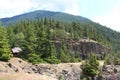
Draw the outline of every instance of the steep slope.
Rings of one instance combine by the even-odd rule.
[[[18,21],[27,20],[34,20],[47,17],[47,18],[51,18],[57,20],[65,22],[70,22],[74,21],[84,23],[90,22],[92,21],[88,19],[80,16],[75,16],[70,14],[59,12],[46,11],[42,10],[38,10],[38,11],[31,12],[19,15],[8,18],[4,18],[0,19],[3,24],[6,25],[18,22]]]

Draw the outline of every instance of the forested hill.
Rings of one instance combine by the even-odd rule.
[[[27,13],[15,16],[8,18],[4,18],[0,19],[3,25],[9,26],[9,24],[14,24],[21,21],[26,20],[31,20],[29,21],[34,20],[32,21],[37,20],[43,18],[51,19],[53,20],[62,22],[68,24],[66,23],[71,24],[73,22],[77,22],[75,23],[79,22],[81,26],[83,26],[84,27],[86,31],[85,34],[87,34],[92,35],[88,33],[90,32],[88,31],[92,31],[91,30],[95,32],[96,33],[95,36],[99,36],[100,35],[104,38],[103,42],[106,41],[107,43],[111,43],[108,45],[112,47],[114,51],[116,51],[120,50],[120,33],[112,30],[106,27],[91,21],[91,20],[88,19],[80,16],[75,16],[70,14],[59,12],[55,12],[42,10],[38,10],[36,11]],[[79,36],[77,35],[82,36],[80,35],[83,31],[80,30],[78,26],[77,25],[77,29],[74,25],[73,30],[75,32],[74,36]],[[67,27],[69,26],[65,26],[63,27]],[[89,38],[88,35],[87,37]],[[80,34],[77,34],[78,33]],[[86,36],[85,37],[86,39]]]
[[[86,35],[87,34],[91,35],[88,33],[87,32],[92,30],[89,30],[92,28],[90,27],[95,27],[96,31],[97,31],[95,35],[98,36],[98,35],[102,35],[102,36],[105,40],[102,41],[107,41],[105,42],[110,43],[111,46],[112,44],[112,48],[116,51],[120,49],[120,40],[119,42],[120,38],[120,33],[112,30],[106,27],[99,24],[95,23],[88,19],[80,16],[75,16],[70,14],[59,12],[55,12],[42,10],[38,10],[36,11],[23,14],[8,18],[4,18],[0,19],[3,25],[7,25],[8,26],[9,24],[13,24],[14,22],[14,24],[21,21],[26,20],[34,20],[32,21],[37,20],[43,18],[52,19],[56,21],[58,21],[66,23],[79,22],[81,26],[84,26],[82,27],[86,28]],[[79,33],[81,32],[81,30],[77,28],[76,31]],[[77,35],[81,36],[80,35],[80,34]],[[75,34],[77,34],[76,32]],[[74,29],[73,30],[74,32]]]
[[[6,46],[9,48],[9,46],[12,48],[17,46],[18,47],[22,48],[23,52],[19,55],[18,56],[29,61],[34,63],[41,62],[55,63],[62,62],[74,62],[79,61],[80,55],[84,56],[89,55],[86,53],[90,53],[93,52],[99,56],[102,54],[103,55],[106,53],[114,53],[120,50],[120,33],[112,30],[106,27],[99,24],[95,23],[90,20],[86,18],[81,17],[59,12],[41,11],[34,11],[36,12],[32,12],[8,18],[1,19],[2,23],[9,27],[0,27],[0,36],[4,39],[0,39],[2,46],[1,44],[0,50],[6,50]],[[5,54],[3,54],[3,55],[0,59],[1,60],[4,58],[9,58],[9,55],[8,57],[4,57]],[[10,51],[9,49],[8,48],[8,53]],[[5,52],[4,52],[3,53],[7,53]]]
[[[43,10],[38,10],[36,11],[23,14],[8,18],[4,18],[0,19],[3,24],[6,25],[13,23],[15,23],[22,20],[34,20],[47,17],[48,18],[50,18],[64,22],[70,22],[74,21],[78,22],[83,23],[91,22],[92,21],[88,19],[80,16],[75,16],[73,15],[60,12],[45,11]]]

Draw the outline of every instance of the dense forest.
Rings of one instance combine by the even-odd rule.
[[[16,57],[19,57],[30,62],[35,63],[51,63],[70,62],[79,62],[80,60],[79,56],[78,56],[75,54],[69,52],[65,43],[65,40],[73,40],[88,39],[93,40],[97,42],[102,45],[107,46],[105,47],[111,48],[111,53],[115,53],[119,51],[120,49],[120,40],[119,42],[120,37],[120,33],[112,30],[108,28],[102,26],[96,23],[90,22],[83,24],[76,22],[67,23],[58,21],[53,19],[42,18],[42,19],[33,20],[29,20],[21,21],[17,22],[16,24],[10,25],[7,27],[0,27],[0,60],[4,60],[6,61],[8,60],[13,56],[10,49],[14,47],[21,47],[23,51]],[[58,40],[61,40],[61,45],[59,50],[58,52],[53,42]]]

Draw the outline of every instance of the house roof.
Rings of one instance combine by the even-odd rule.
[[[22,51],[22,49],[18,47],[14,47],[12,50],[13,53],[18,53]]]

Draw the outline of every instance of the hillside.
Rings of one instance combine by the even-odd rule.
[[[120,40],[119,42],[120,38],[120,33],[112,30],[108,28],[105,26],[103,26],[99,24],[95,23],[88,19],[84,17],[80,16],[75,16],[70,14],[59,12],[46,11],[42,10],[38,10],[36,11],[27,13],[15,16],[8,18],[4,18],[0,19],[0,21],[1,21],[3,25],[7,25],[8,26],[9,24],[13,24],[14,22],[14,24],[21,21],[26,20],[34,20],[32,21],[37,20],[43,18],[53,19],[54,20],[66,23],[67,21],[67,23],[78,22],[82,25],[83,23],[83,26],[87,28],[87,27],[93,28],[95,28],[97,31],[99,36],[99,33],[104,37],[108,44],[109,42],[110,44],[110,45],[115,52],[118,52],[116,51],[120,50]],[[80,30],[78,29],[78,31],[82,31]],[[74,30],[76,29],[74,28],[73,28]],[[88,32],[89,30],[89,28],[88,28]]]
[[[18,47],[22,48],[22,52],[16,57],[19,57],[33,63],[51,63],[70,62],[79,62],[81,58],[82,59],[86,59],[89,55],[89,53],[93,53],[96,54],[98,59],[104,59],[106,54],[117,53],[120,49],[120,33],[112,30],[106,27],[99,24],[93,22],[86,18],[81,17],[59,12],[41,11],[34,11],[36,12],[32,12],[12,17],[11,18],[1,19],[4,25],[5,24],[9,27],[0,27],[0,35],[3,39],[0,40],[1,42],[1,46],[2,46],[0,50],[4,53],[0,58],[2,60],[7,60],[13,55],[9,55],[6,53],[11,53],[11,48]],[[12,25],[7,25],[7,21],[11,24]],[[5,54],[8,57],[4,57]],[[10,50],[9,48],[10,45]]]
[[[29,80],[63,80],[73,80],[90,79],[94,80],[93,77],[96,80],[106,80],[110,79],[114,80],[114,79],[118,80],[119,79],[119,75],[120,69],[118,65],[120,64],[120,33],[112,30],[108,28],[97,23],[95,23],[86,18],[81,17],[59,12],[41,11],[34,11],[36,12],[32,12],[8,18],[1,19],[3,25],[0,25],[0,79],[8,80],[8,79],[12,80],[14,79],[18,80],[22,80],[25,78]],[[20,52],[15,49],[19,47],[20,51]],[[98,59],[100,62],[100,66],[99,64]],[[103,66],[104,62],[106,64]],[[81,65],[81,61],[83,62]],[[14,52],[13,50],[14,47]]]
[[[83,23],[91,22],[92,21],[88,19],[80,16],[75,16],[73,15],[60,12],[55,12],[49,11],[39,10],[37,11],[31,12],[19,15],[8,18],[4,18],[0,19],[1,22],[5,25],[13,24],[14,23],[24,20],[34,20],[42,18],[46,18],[44,17],[49,18],[52,19],[50,18],[64,22],[72,22],[73,21]]]

